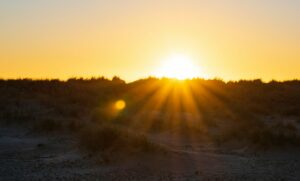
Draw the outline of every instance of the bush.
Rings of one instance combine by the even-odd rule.
[[[88,151],[95,152],[101,151],[118,152],[145,152],[154,151],[158,149],[159,147],[150,142],[144,135],[135,134],[124,129],[110,124],[97,125],[93,124],[88,126],[87,126],[80,132],[79,136],[79,140],[80,146]]]
[[[255,124],[240,124],[232,125],[226,129],[221,130],[221,134],[214,137],[217,144],[225,143],[233,141],[237,141],[245,143],[248,145],[251,145],[257,148],[261,148],[266,149],[279,147],[286,146],[300,146],[300,138],[297,133],[297,129],[294,125],[288,124],[287,125],[280,123],[270,126],[265,125],[255,121]]]

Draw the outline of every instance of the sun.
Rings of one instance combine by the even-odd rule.
[[[173,78],[181,80],[192,78],[199,76],[199,68],[198,66],[194,64],[193,60],[189,57],[185,55],[179,54],[174,54],[163,60],[161,65],[158,70],[155,74],[155,76],[160,77],[164,77]]]

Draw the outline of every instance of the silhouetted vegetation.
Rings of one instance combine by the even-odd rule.
[[[225,82],[218,79],[209,80],[199,79],[180,81],[169,79],[158,79],[154,78],[142,79],[128,84],[117,76],[111,80],[101,77],[88,79],[78,78],[72,78],[66,81],[54,80],[32,80],[28,79],[10,80],[0,80],[0,116],[1,124],[31,127],[33,131],[44,132],[67,131],[78,134],[82,143],[88,150],[122,149],[129,145],[145,151],[151,146],[146,137],[137,136],[134,134],[169,132],[188,135],[207,136],[220,145],[236,140],[242,144],[246,142],[261,147],[299,146],[300,94],[300,81],[296,80],[282,82],[272,81],[266,84],[260,80],[246,80]],[[114,103],[118,100],[125,100],[126,108],[122,110],[114,110]],[[123,129],[132,130],[128,132]]]
[[[125,152],[127,153],[157,151],[162,148],[150,142],[145,136],[140,134],[134,133],[123,128],[110,124],[105,124],[103,125],[92,125],[94,126],[89,125],[82,129],[80,133],[79,132],[80,146],[81,146],[89,151],[94,152],[100,151],[105,152]]]

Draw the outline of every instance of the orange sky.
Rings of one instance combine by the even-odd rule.
[[[294,0],[254,0],[246,2],[236,0],[220,1],[174,0],[166,1],[160,0],[145,1],[139,0],[91,1],[67,0],[63,1],[55,0],[50,1],[28,0],[2,0],[0,6],[0,78],[18,78],[22,77],[41,78],[59,78],[64,79],[74,76],[82,76],[86,77],[103,75],[107,77],[118,75],[129,81],[152,75],[164,59],[172,54],[177,53],[189,56],[200,69],[198,76],[203,77],[219,77],[226,80],[233,79],[246,79],[261,78],[265,80],[276,79],[280,80],[287,79],[300,78],[300,1]]]

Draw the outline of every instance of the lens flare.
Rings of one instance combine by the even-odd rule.
[[[119,100],[115,102],[115,108],[118,110],[123,110],[126,106],[126,102],[123,100]]]

